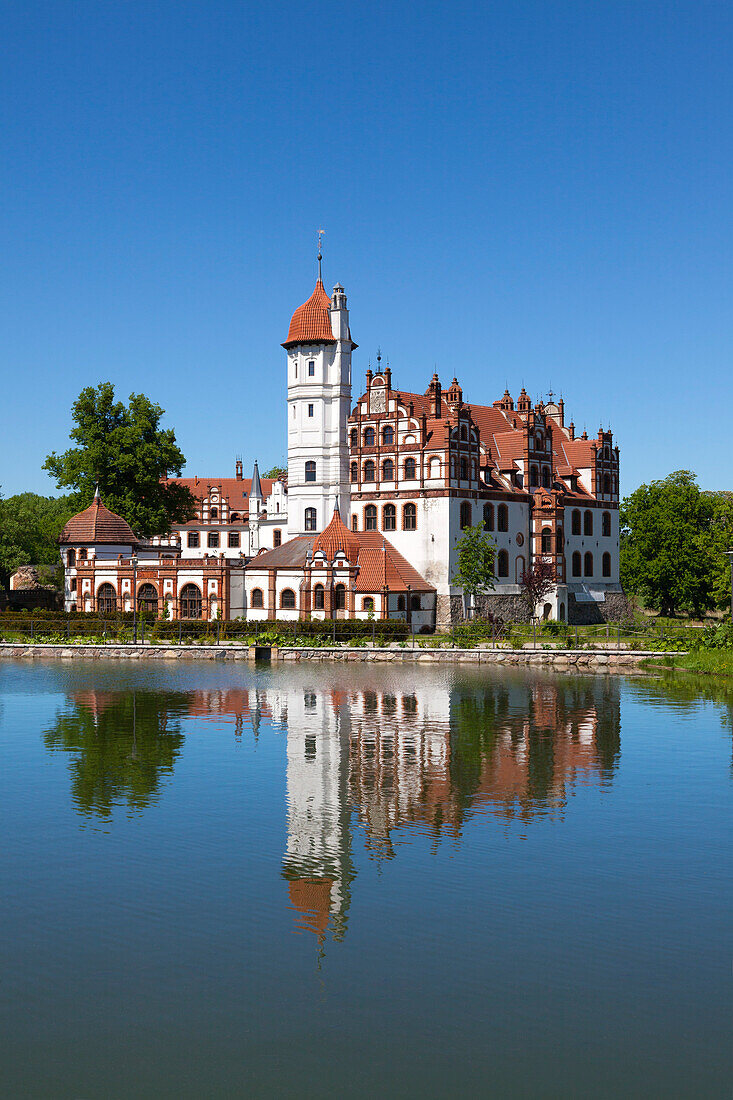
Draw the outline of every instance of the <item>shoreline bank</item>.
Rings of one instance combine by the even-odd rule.
[[[66,660],[183,660],[268,661],[273,664],[309,661],[442,664],[462,663],[504,665],[529,665],[566,670],[577,668],[605,671],[623,671],[670,655],[661,651],[620,651],[616,649],[576,650],[452,649],[427,649],[419,647],[376,648],[366,647],[278,647],[221,645],[217,646],[193,646],[133,644],[84,645],[1,643],[0,658],[46,658]]]

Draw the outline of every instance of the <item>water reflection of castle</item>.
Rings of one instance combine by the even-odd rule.
[[[413,828],[425,830],[438,841],[443,834],[458,837],[471,816],[482,811],[509,821],[563,813],[568,789],[580,783],[608,783],[620,751],[620,697],[616,680],[474,679],[458,676],[454,682],[416,677],[388,689],[366,686],[322,689],[319,677],[264,681],[260,686],[138,696],[135,744],[115,755],[103,750],[104,760],[118,760],[115,790],[137,798],[139,806],[149,794],[157,795],[156,764],[170,772],[182,741],[181,717],[230,720],[238,737],[269,724],[287,732],[287,840],[282,869],[299,927],[340,938],[344,934],[355,872],[352,851],[355,836],[362,832],[368,854],[377,859],[391,858]],[[88,769],[77,767],[77,796],[99,807],[98,785],[107,793],[109,777],[94,759],[106,723],[119,732],[133,716],[131,696],[81,691],[72,695],[76,713],[64,715],[50,745],[63,733],[64,746],[90,753]],[[146,789],[131,784],[129,762],[138,758],[150,765]]]
[[[512,682],[416,682],[414,690],[335,689],[297,688],[195,694],[190,713],[230,715],[239,734],[249,726],[256,734],[263,718],[287,729],[287,845],[282,867],[298,926],[323,935],[329,927],[336,939],[344,934],[354,872],[352,849],[355,830],[362,829],[368,852],[377,859],[393,857],[396,837],[405,838],[409,827],[420,827],[438,839],[444,832],[458,837],[467,819],[478,811],[491,812],[509,821],[562,812],[568,789],[579,783],[606,783],[611,777],[620,749],[620,701],[617,681],[557,681],[538,679]]]

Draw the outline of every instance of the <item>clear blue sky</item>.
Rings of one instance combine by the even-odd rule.
[[[733,488],[729,438],[733,393],[731,139],[733,7],[729,2],[596,2],[392,3],[96,2],[0,3],[0,256],[0,367],[2,402],[0,481],[5,495],[25,489],[56,491],[40,467],[48,451],[67,447],[71,404],[82,387],[110,379],[122,396],[141,390],[162,404],[188,461],[188,474],[231,476],[237,451],[265,467],[285,457],[284,340],[290,314],[313,290],[317,228],[324,227],[325,285],[341,280],[348,293],[356,352],[355,394],[380,344],[400,388],[424,390],[435,367],[446,383],[456,374],[468,400],[490,403],[505,389],[562,392],[578,429],[611,425],[622,451],[622,492],[681,467],[694,469],[707,488]]]

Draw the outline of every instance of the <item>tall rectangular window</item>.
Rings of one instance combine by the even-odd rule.
[[[308,408],[308,417],[311,418],[314,416],[314,405],[309,403]]]
[[[229,548],[238,548],[240,545],[240,532],[236,531],[230,531],[228,534],[228,544]]]
[[[219,548],[219,532],[208,532],[208,548]]]
[[[315,362],[311,360],[312,361],[308,361],[308,377],[314,377],[315,371]]]
[[[199,532],[188,532],[187,543],[189,548],[198,548],[200,544]]]

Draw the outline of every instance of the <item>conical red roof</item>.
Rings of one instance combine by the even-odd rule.
[[[343,552],[351,565],[357,565],[360,544],[357,536],[346,527],[341,518],[338,508],[335,508],[332,519],[328,525],[314,540],[313,551],[314,556],[319,550],[323,552],[327,561],[332,562],[339,551]]]
[[[59,540],[61,544],[85,543],[137,545],[138,540],[130,527],[123,518],[110,511],[102,502],[97,492],[91,505],[70,519],[62,530]]]
[[[320,277],[317,282],[313,293],[309,299],[295,311],[291,319],[287,339],[282,346],[287,348],[300,343],[336,343],[332,331],[329,312],[330,300]]]

